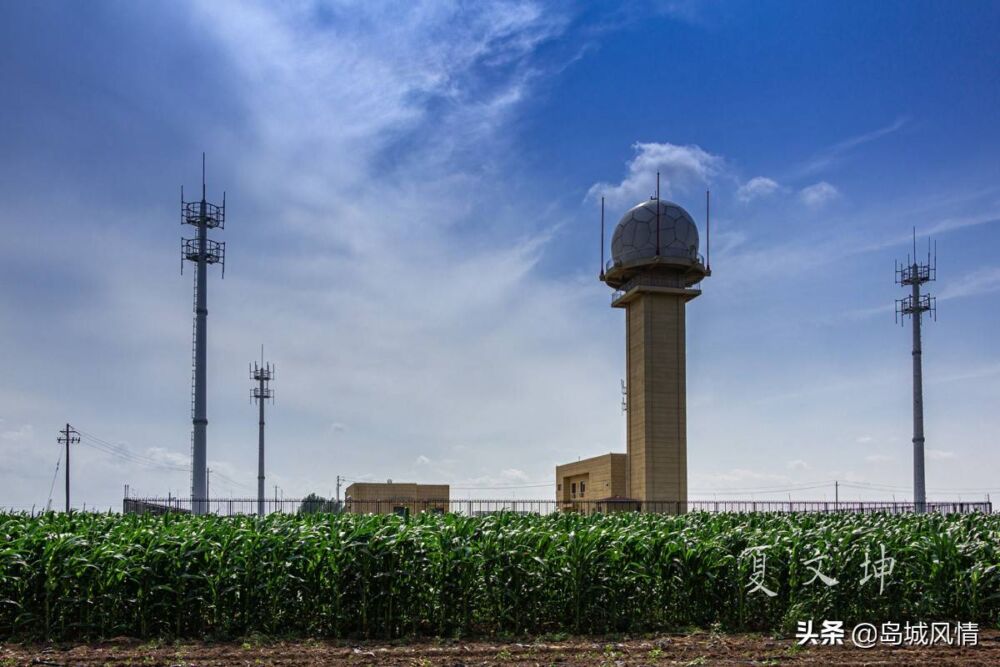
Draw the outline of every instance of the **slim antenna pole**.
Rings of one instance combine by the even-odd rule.
[[[656,177],[656,252],[656,256],[659,257],[660,253],[660,177],[660,173],[658,170]]]
[[[265,404],[268,398],[273,400],[274,393],[268,384],[274,379],[274,365],[264,363],[263,346],[261,344],[261,361],[259,367],[255,362],[251,372],[251,378],[256,384],[251,391],[251,399],[257,401],[259,410],[258,473],[257,500],[258,505],[257,512],[260,517],[264,516],[265,510]]]
[[[707,270],[711,271],[710,256],[710,191],[706,189],[706,258]]]
[[[910,288],[910,295],[896,301],[896,316],[911,317],[912,331],[913,416],[913,475],[915,512],[921,513],[926,510],[924,416],[923,405],[922,378],[922,350],[921,331],[922,317],[925,312],[931,315],[936,315],[935,299],[928,294],[921,294],[921,285],[936,279],[936,271],[930,260],[930,248],[928,252],[928,263],[920,263],[916,251],[914,226],[913,235],[913,251],[912,262],[908,256],[907,265],[896,267],[896,284]]]
[[[604,261],[605,239],[605,197],[602,196],[601,201],[601,232],[600,265],[600,277],[603,281],[604,276],[605,260]]]
[[[206,201],[206,158],[203,152],[202,169],[202,199],[197,202],[182,201],[182,224],[192,225],[197,231],[194,238],[182,239],[182,261],[190,261],[196,264],[194,283],[194,326],[192,345],[192,389],[191,400],[192,434],[191,448],[192,464],[192,514],[204,514],[207,508],[208,491],[207,466],[207,308],[208,266],[219,263],[224,271],[225,259],[225,243],[212,240],[208,235],[211,229],[224,228],[225,214],[225,205],[219,206]]]

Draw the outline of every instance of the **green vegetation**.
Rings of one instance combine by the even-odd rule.
[[[0,514],[0,637],[67,639],[128,635],[148,638],[263,635],[333,637],[374,637],[641,632],[692,626],[748,630],[787,629],[800,619],[834,619],[846,621],[964,620],[996,625],[1000,616],[1000,515],[685,515],[618,514],[603,517],[494,515],[482,518],[424,515],[414,517],[308,514],[237,518],[49,513],[40,517]],[[745,548],[767,546],[763,584],[777,595],[748,592],[754,565]],[[872,574],[882,546],[895,563],[880,595],[877,577],[862,584],[866,565]],[[840,582],[835,587],[822,584],[810,567]],[[805,565],[819,554],[826,559]]]
[[[301,514],[324,513],[333,513],[337,511],[337,503],[333,500],[328,500],[322,496],[314,493],[309,493],[302,501],[298,510]]]

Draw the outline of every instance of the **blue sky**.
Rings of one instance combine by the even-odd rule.
[[[893,261],[906,256],[914,226],[922,249],[931,235],[939,249],[939,321],[925,328],[928,496],[980,498],[997,491],[1000,378],[1000,253],[999,6],[995,3],[539,3],[526,1],[465,3],[5,3],[0,11],[0,84],[8,93],[0,110],[0,273],[0,345],[7,351],[0,391],[0,505],[45,505],[59,453],[55,431],[65,422],[131,452],[131,462],[86,445],[73,453],[75,505],[118,507],[123,483],[149,495],[188,490],[191,273],[179,276],[179,189],[199,186],[201,151],[207,152],[210,200],[228,192],[227,271],[210,282],[209,458],[220,494],[250,495],[256,476],[256,419],[245,369],[262,344],[278,368],[269,426],[268,482],[289,496],[332,491],[335,476],[452,483],[455,495],[548,497],[555,464],[624,447],[624,421],[617,404],[624,362],[622,313],[609,307],[609,290],[598,281],[598,199],[607,196],[609,221],[652,192],[657,169],[663,174],[665,195],[689,209],[704,230],[703,191],[713,190],[712,277],[688,310],[689,463],[692,497],[832,497],[832,479],[847,482],[841,497],[908,497],[910,481],[910,332],[893,325]]]

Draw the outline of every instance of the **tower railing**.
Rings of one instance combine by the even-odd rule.
[[[225,248],[225,242],[221,242],[210,239],[205,239],[205,261],[209,264],[222,263],[224,272]],[[197,262],[201,255],[200,244],[200,240],[196,238],[186,238],[182,240],[182,253],[184,258],[191,261]]]
[[[609,271],[614,268],[627,266],[635,264],[652,263],[658,258],[652,257],[639,257],[629,261],[623,262],[612,259],[607,260],[605,266],[605,270]],[[675,255],[661,254],[660,259],[691,259],[689,255]],[[696,253],[696,263],[700,264],[704,266],[706,263],[704,255],[700,253]]]
[[[221,205],[216,205],[208,202],[192,201],[190,202],[182,202],[182,224],[186,224],[197,226],[201,224],[202,217],[201,210],[203,204],[205,208],[205,223],[208,228],[217,228],[224,229],[225,215],[225,204]]]
[[[615,302],[631,290],[637,287],[663,287],[677,289],[689,289],[693,286],[688,285],[682,276],[648,273],[644,273],[635,276],[611,293],[611,303]]]

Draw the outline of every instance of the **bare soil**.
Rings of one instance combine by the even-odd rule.
[[[123,638],[88,644],[0,644],[0,665],[148,665],[152,666],[285,665],[399,665],[416,667],[531,666],[593,666],[624,667],[662,665],[938,665],[1000,665],[1000,630],[982,630],[978,646],[890,647],[882,646],[865,650],[850,645],[797,647],[794,639],[751,634],[719,634],[700,632],[627,639],[570,638],[557,640],[481,641],[342,642],[322,641],[272,641],[253,638],[234,642],[146,642]]]

